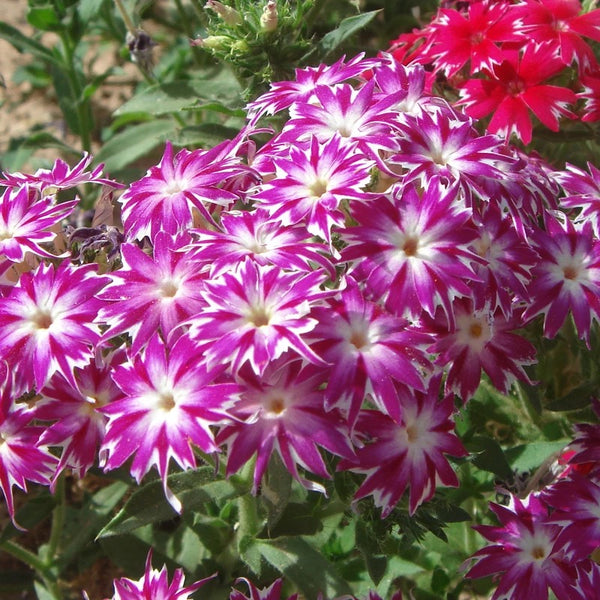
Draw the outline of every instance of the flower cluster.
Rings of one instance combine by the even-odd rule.
[[[97,260],[83,264],[81,253],[61,254],[56,225],[73,211],[77,200],[59,203],[54,192],[86,182],[115,186],[97,170],[54,168],[50,174],[5,174],[0,243],[4,279],[0,294],[0,359],[2,382],[0,433],[0,485],[13,518],[12,486],[25,489],[27,481],[51,485],[64,469],[82,476],[95,463],[107,472],[126,464],[138,484],[155,466],[171,506],[181,512],[181,502],[167,485],[170,468],[194,469],[201,454],[224,453],[228,477],[253,460],[252,491],[256,494],[274,452],[289,472],[305,488],[326,493],[332,467],[357,476],[356,502],[369,496],[385,518],[400,504],[412,514],[442,486],[459,485],[449,458],[468,455],[453,427],[458,405],[470,401],[483,377],[504,394],[515,380],[531,383],[529,369],[536,361],[536,348],[518,331],[535,319],[543,322],[544,335],[551,339],[571,317],[579,337],[587,341],[600,312],[600,252],[597,172],[570,167],[561,172],[516,150],[495,134],[479,135],[472,118],[426,92],[426,69],[384,55],[378,60],[359,58],[297,71],[296,81],[281,82],[248,106],[248,124],[236,138],[208,150],[174,150],[168,143],[161,161],[119,197],[123,226],[118,260],[107,260],[107,247],[90,247]],[[557,486],[546,501],[556,510],[546,515],[537,499],[496,510],[507,531],[481,529],[482,534],[506,547],[515,536],[517,571],[508,558],[492,568],[484,550],[470,576],[507,571],[499,595],[517,586],[542,599],[549,585],[560,597],[578,592],[598,577],[586,558],[596,538],[576,553],[570,541],[579,529],[562,524],[567,513],[579,515],[577,528],[586,525],[597,490],[572,477],[586,503],[566,504],[567,493]],[[115,597],[131,598],[150,585],[178,598],[192,589],[171,592],[164,573],[151,573],[145,581],[119,583]],[[595,429],[578,448],[585,460],[598,449]],[[272,131],[259,122],[278,112],[285,124]],[[270,138],[259,146],[255,140],[267,131]]]
[[[403,63],[415,62],[429,66],[429,85],[441,82],[459,96],[458,104],[464,106],[466,114],[477,119],[493,114],[487,129],[491,132],[510,137],[513,133],[527,145],[532,139],[532,114],[547,128],[558,132],[560,118],[592,122],[600,119],[600,67],[589,42],[600,42],[600,9],[589,9],[586,13],[579,0],[472,0],[468,2],[446,2],[423,28],[401,35],[392,43],[391,52]],[[583,3],[591,7],[595,3]]]

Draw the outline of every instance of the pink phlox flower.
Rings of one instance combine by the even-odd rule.
[[[582,38],[586,37],[600,42],[600,9],[591,10],[582,14],[582,6],[580,0],[521,0],[514,8],[515,17],[521,18],[523,25],[523,32],[531,39],[538,43],[548,42],[557,52],[563,64],[568,66],[575,60],[580,69],[584,71],[598,65],[593,50]]]
[[[37,191],[25,185],[21,187],[14,188],[8,187],[0,198],[0,257],[4,256],[10,262],[20,262],[24,260],[26,253],[30,252],[37,256],[47,258],[58,257],[44,248],[41,244],[52,243],[56,237],[56,233],[49,230],[63,219],[67,218],[79,200],[54,204],[48,198],[40,199]]]
[[[342,459],[337,468],[367,475],[355,496],[355,501],[371,495],[376,506],[382,509],[382,518],[386,518],[400,501],[406,489],[410,487],[409,502],[409,514],[413,514],[420,505],[433,497],[437,485],[459,486],[458,479],[445,455],[460,457],[468,454],[459,439],[452,433],[454,426],[451,416],[454,411],[454,403],[451,393],[439,401],[440,375],[432,376],[426,392],[412,391],[407,393],[401,390],[402,416],[399,422],[378,411],[363,410],[359,416],[356,430],[358,436],[364,437],[364,444],[356,450],[356,458],[352,460]]]
[[[452,313],[452,301],[455,296],[471,296],[470,282],[478,278],[469,263],[481,260],[468,246],[478,237],[472,219],[472,212],[460,201],[456,186],[444,187],[439,180],[433,179],[421,195],[415,184],[396,187],[391,198],[383,196],[367,203],[352,203],[351,212],[358,225],[342,231],[341,236],[349,244],[342,252],[342,260],[351,261],[355,278],[364,280],[367,292],[384,302],[385,308],[394,314],[418,319],[423,310],[433,316],[437,307],[442,305],[450,320]]]
[[[278,140],[281,144],[309,140],[314,134],[321,143],[327,142],[337,132],[343,139],[344,143],[356,148],[373,160],[378,160],[380,150],[392,151],[397,147],[393,132],[398,113],[392,108],[404,98],[406,92],[400,91],[383,97],[374,95],[376,82],[372,80],[357,90],[348,84],[340,84],[334,87],[319,87],[314,91],[319,104],[297,103],[290,108],[291,117],[284,126]]]
[[[511,50],[503,50],[504,59],[490,70],[485,72],[489,78],[468,80],[460,90],[461,96],[460,105],[464,105],[466,113],[475,119],[480,119],[493,112],[493,116],[488,126],[488,131],[509,138],[513,132],[526,144],[530,144],[532,137],[532,125],[529,110],[547,127],[553,131],[559,131],[559,117],[575,118],[574,114],[567,107],[576,102],[576,94],[570,89],[544,83],[563,69],[563,63],[556,53],[551,43],[542,44],[528,43],[522,53]]]
[[[332,281],[335,277],[335,271],[331,262],[327,257],[328,249],[324,244],[308,241],[310,234],[304,226],[283,226],[280,220],[272,218],[267,210],[258,208],[252,211],[228,212],[221,215],[221,230],[194,229],[190,231],[194,239],[188,248],[196,260],[210,264],[210,278],[216,278],[233,268],[247,257],[261,265],[275,265],[282,269],[301,271],[313,271],[315,266],[325,270]]]
[[[53,194],[58,190],[74,188],[79,185],[90,183],[94,183],[116,188],[123,188],[123,184],[101,176],[105,164],[98,164],[91,172],[86,171],[94,158],[89,154],[85,152],[82,158],[72,169],[63,159],[57,159],[51,169],[38,169],[33,175],[18,173],[8,173],[4,172],[1,174],[0,185],[14,187],[28,186],[40,190],[44,195]]]
[[[38,421],[55,421],[42,432],[39,443],[43,445],[63,447],[60,459],[53,481],[54,486],[59,474],[69,467],[79,479],[95,464],[98,454],[98,448],[103,442],[107,417],[99,411],[104,406],[125,396],[111,378],[111,370],[125,359],[125,353],[120,350],[104,359],[93,359],[83,368],[76,368],[74,376],[78,387],[73,387],[60,373],[56,374],[41,391],[42,399],[35,403],[34,414]],[[100,463],[104,462],[105,457],[100,456]]]
[[[150,168],[146,176],[132,184],[120,198],[125,235],[130,239],[141,239],[147,235],[153,240],[160,230],[173,235],[196,224],[197,218],[201,217],[210,223],[214,223],[209,207],[227,207],[237,200],[239,195],[223,188],[227,180],[245,175],[250,169],[241,163],[241,159],[233,154],[232,142],[226,141],[208,150],[180,150],[174,157],[171,143],[167,142],[163,156],[158,165]]]
[[[482,310],[486,304],[493,313],[499,307],[506,318],[512,313],[514,299],[528,301],[527,286],[531,279],[531,268],[537,263],[538,255],[531,247],[529,243],[519,235],[510,216],[503,214],[497,203],[491,202],[482,206],[481,210],[476,212],[476,219],[478,223],[479,237],[473,244],[474,251],[486,261],[472,265],[479,278],[480,282],[473,282],[475,309]]]
[[[291,475],[307,489],[325,493],[323,484],[305,478],[298,472],[298,466],[323,478],[330,478],[326,465],[318,450],[318,446],[336,455],[351,458],[353,453],[346,421],[336,409],[325,411],[322,387],[327,379],[327,370],[315,365],[305,365],[292,354],[287,354],[269,363],[260,378],[247,366],[241,369],[237,380],[242,387],[241,398],[230,411],[235,421],[219,430],[216,440],[219,445],[226,444],[228,448],[227,471],[228,476],[239,471],[242,466],[256,454],[256,463],[253,480],[253,493],[256,494],[272,453],[276,450]]]
[[[297,102],[309,102],[314,97],[315,89],[319,86],[332,86],[354,78],[358,78],[363,72],[376,64],[376,59],[364,59],[364,52],[345,62],[345,55],[331,65],[321,64],[316,67],[308,67],[295,70],[295,81],[272,82],[269,91],[263,94],[257,99],[247,105],[246,110],[251,123],[255,123],[264,114],[272,115],[285,109]]]
[[[519,42],[523,40],[522,31],[522,20],[515,16],[512,5],[507,1],[497,2],[484,1],[470,3],[465,12],[450,8],[441,8],[429,27],[431,44],[427,54],[433,59],[437,69],[443,69],[447,77],[451,77],[469,62],[471,74],[487,69],[491,70],[494,64],[500,64],[502,57],[501,44],[507,42]]]
[[[189,600],[190,595],[217,575],[210,576],[185,587],[185,576],[182,569],[176,569],[170,584],[166,564],[160,571],[152,568],[152,549],[147,556],[143,577],[136,581],[126,578],[121,578],[113,581],[114,589],[114,596],[109,600]]]
[[[43,431],[42,427],[29,424],[34,417],[32,410],[24,403],[16,403],[14,399],[16,395],[12,382],[12,377],[8,377],[0,387],[0,488],[3,492],[7,507],[8,513],[15,527],[22,529],[15,520],[15,510],[13,494],[13,486],[27,492],[27,481],[43,485],[50,485],[50,480],[56,469],[57,459],[51,454],[46,446],[40,443],[40,436]]]
[[[58,268],[42,264],[33,272],[24,273],[8,295],[0,303],[0,359],[6,360],[11,369],[17,369],[17,380],[19,391],[34,387],[39,391],[53,374],[59,372],[75,387],[74,368],[85,366],[93,354],[93,349],[100,337],[98,326],[93,321],[103,303],[94,297],[107,282],[109,278],[97,274],[95,264],[75,267],[65,260]]]
[[[581,597],[587,600],[594,598],[600,588],[600,565],[592,560],[584,560],[586,561],[581,561],[576,564],[577,572],[577,590]]]
[[[574,426],[574,440],[569,447],[574,452],[569,461],[572,465],[579,465],[587,463],[592,463],[596,468],[600,467],[600,424],[596,423],[579,423]],[[600,418],[600,402],[596,397],[592,401],[592,407],[596,415],[596,418]]]
[[[168,233],[160,231],[155,236],[152,257],[148,255],[135,244],[127,243],[121,246],[123,268],[110,273],[111,281],[98,296],[106,302],[99,314],[96,322],[109,325],[103,336],[103,342],[126,332],[132,338],[131,351],[136,354],[156,331],[160,331],[165,338],[171,334],[183,320],[200,311],[205,305],[202,295],[203,282],[208,276],[208,267],[185,250],[190,237],[183,235],[173,239]]]
[[[563,171],[555,171],[554,175],[564,190],[566,195],[560,199],[560,205],[566,209],[579,209],[576,215],[570,215],[574,223],[580,223],[591,222],[596,237],[600,237],[600,169],[588,162],[586,171],[567,162]]]
[[[533,384],[523,367],[536,364],[536,348],[524,338],[514,333],[515,329],[520,328],[523,324],[520,318],[521,311],[514,309],[508,319],[499,308],[491,312],[487,306],[478,310],[473,308],[473,301],[468,298],[456,298],[453,307],[455,326],[449,327],[444,313],[439,309],[437,319],[431,321],[430,327],[438,340],[428,348],[429,352],[439,354],[434,363],[447,368],[446,391],[455,391],[465,403],[472,397],[480,383],[482,371],[487,374],[494,386],[503,393],[507,393],[513,381],[518,380]],[[423,324],[425,329],[429,320],[425,315]]]
[[[583,88],[583,92],[578,93],[578,98],[584,99],[584,106],[581,118],[582,122],[595,122],[600,120],[600,68],[588,74],[580,77],[580,83]]]
[[[263,185],[251,197],[260,207],[264,207],[271,212],[273,218],[281,220],[284,226],[305,223],[308,232],[325,240],[333,251],[331,243],[331,230],[334,225],[343,226],[346,216],[337,208],[343,199],[369,199],[372,195],[363,190],[370,180],[370,171],[374,166],[374,162],[369,160],[350,146],[344,144],[340,135],[336,133],[321,145],[316,137],[312,136],[308,144],[290,146],[289,156],[285,158],[274,158],[275,177]]]
[[[549,522],[555,523],[563,528],[559,536],[562,543],[570,551],[573,561],[583,560],[589,556],[596,548],[600,547],[600,486],[581,474],[576,472],[571,472],[569,476],[546,488],[542,493],[543,500],[555,509],[551,515]]]
[[[397,152],[387,159],[388,163],[403,171],[403,183],[414,180],[418,181],[425,188],[431,179],[437,176],[447,185],[458,183],[468,202],[474,194],[485,197],[485,193],[480,184],[480,178],[500,178],[503,172],[496,167],[498,162],[513,162],[500,152],[500,139],[494,135],[480,135],[474,127],[472,121],[459,118],[454,110],[449,109],[424,112],[414,117],[407,117],[398,127],[400,133]]]
[[[156,333],[142,352],[129,357],[129,362],[115,367],[112,377],[124,394],[123,398],[117,399],[98,409],[109,418],[101,451],[106,458],[104,470],[116,469],[134,454],[130,471],[138,484],[154,464],[160,476],[167,500],[177,512],[181,512],[181,503],[168,487],[167,478],[171,457],[183,470],[195,468],[196,462],[192,443],[206,453],[218,452],[218,447],[215,443],[211,426],[229,422],[228,410],[233,406],[238,396],[239,386],[229,382],[214,383],[215,373],[208,370],[194,346],[186,337],[181,337],[171,348],[167,348]]]
[[[325,408],[339,407],[347,416],[350,425],[354,426],[366,394],[371,394],[373,401],[379,409],[399,422],[402,410],[396,389],[398,383],[424,392],[423,374],[432,367],[424,349],[432,340],[429,335],[410,325],[408,321],[390,314],[377,304],[366,299],[356,283],[348,278],[348,286],[343,290],[338,298],[330,300],[327,306],[317,307],[310,314],[320,322],[310,335],[317,340],[312,346],[331,366],[325,396]]]
[[[598,320],[600,313],[600,241],[594,236],[590,221],[577,226],[559,213],[545,212],[545,230],[537,229],[531,235],[533,245],[540,257],[539,263],[532,269],[532,279],[528,290],[532,300],[522,318],[527,320],[541,313],[545,315],[544,324],[544,335],[550,339],[555,336],[570,312],[573,318],[578,335],[588,343],[592,319]]]
[[[322,272],[286,272],[276,266],[262,266],[247,258],[237,268],[205,283],[204,296],[207,307],[182,324],[189,325],[189,335],[199,346],[209,367],[225,364],[235,374],[247,360],[256,374],[262,374],[269,363],[290,348],[311,363],[324,364],[323,360],[312,350],[303,337],[314,328],[317,322],[309,314],[312,307],[334,292],[320,288],[327,276]]]
[[[465,575],[469,578],[477,578],[499,573],[499,584],[491,599],[498,600],[508,598],[529,598],[533,600],[547,600],[550,587],[559,600],[575,600],[580,598],[574,587],[577,580],[575,567],[570,564],[564,548],[557,538],[561,530],[559,526],[548,522],[548,506],[531,493],[524,501],[512,496],[509,507],[492,503],[490,507],[500,522],[501,526],[482,525],[473,527],[485,538],[493,543],[477,551],[471,558],[475,563]]]
[[[246,584],[250,593],[249,597],[233,587],[230,595],[229,600],[280,600],[283,582],[283,579],[280,578],[274,581],[270,586],[260,589],[255,586],[252,582],[245,578],[239,578],[234,582],[238,584],[242,582]],[[297,600],[299,594],[294,594],[286,599],[288,600]]]

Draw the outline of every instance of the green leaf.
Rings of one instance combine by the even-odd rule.
[[[500,445],[494,440],[488,437],[482,436],[475,436],[470,441],[465,444],[467,448],[472,455],[472,463],[484,470],[492,473],[505,480],[510,480],[513,474],[512,469]]]
[[[572,440],[563,440],[548,442],[534,442],[524,445],[517,446],[506,450],[506,457],[509,461],[513,469],[522,472],[528,472],[538,468],[547,460],[556,458],[556,455]]]
[[[351,593],[351,588],[335,569],[324,557],[301,537],[283,537],[270,540],[257,540],[255,544],[262,557],[271,565],[296,585],[303,595],[308,598],[317,598],[320,592],[325,597],[334,597]]]
[[[261,489],[261,500],[267,510],[267,528],[271,531],[279,521],[284,513],[290,500],[292,483],[292,477],[278,454],[274,454],[269,462],[268,470]]]
[[[132,112],[144,112],[154,115],[162,115],[196,107],[202,100],[227,105],[231,103],[241,104],[241,87],[228,71],[223,71],[213,78],[205,80],[183,80],[153,85],[136,95],[130,100],[117,109],[113,114],[117,116]]]
[[[598,394],[598,382],[585,382],[561,397],[545,404],[545,408],[552,411],[567,411],[583,409],[590,405],[590,399]]]
[[[46,490],[41,490],[38,495],[34,496],[28,495],[26,503],[20,507],[15,516],[16,522],[27,530],[31,529],[37,525],[51,514],[56,504],[56,499]],[[9,522],[0,535],[0,543],[22,534],[22,532]]]
[[[64,152],[77,156],[81,156],[82,152],[68,145],[48,132],[38,132],[29,136],[23,141],[22,146],[26,148],[40,149],[41,148],[56,148]]]
[[[177,514],[165,498],[161,480],[155,480],[143,486],[133,493],[131,497],[117,515],[100,532],[96,538],[102,538],[130,532],[146,524],[172,519]],[[197,509],[208,502],[215,501],[221,502],[249,492],[244,486],[234,483],[234,478],[227,480],[219,479],[215,480],[214,469],[208,465],[197,469],[175,474],[168,477],[168,485],[170,489],[182,503],[185,511]]]
[[[193,146],[208,147],[212,147],[227,139],[232,139],[240,130],[215,123],[204,123],[200,125],[185,127],[181,130],[173,141],[178,145],[186,147]]]
[[[38,600],[56,600],[55,596],[51,593],[39,582],[35,580],[34,587],[36,594]]]
[[[322,38],[317,47],[320,56],[324,57],[331,53],[344,43],[344,41],[364,27],[373,20],[373,19],[382,9],[375,10],[343,19],[337,28],[329,32]],[[307,56],[311,55],[315,51],[310,51]]]
[[[88,499],[80,509],[72,512],[67,524],[67,531],[63,538],[69,541],[62,547],[59,557],[61,571],[75,559],[82,549],[93,540],[96,533],[108,521],[108,516],[126,493],[130,486],[123,482],[117,481],[101,489]]]
[[[204,547],[208,549],[213,555],[218,555],[225,547],[230,540],[233,534],[232,526],[224,520],[217,517],[212,517],[196,513],[193,520],[191,527],[194,532]]]
[[[27,13],[27,21],[34,27],[42,31],[55,31],[63,28],[63,26],[55,8],[51,4],[39,6],[30,6],[30,7]]]
[[[99,14],[102,7],[106,0],[80,0],[78,4],[77,9],[79,17],[84,25],[85,24],[94,18]]]
[[[20,31],[4,22],[0,21],[0,37],[6,40],[21,53],[29,53],[50,63],[63,68],[62,62],[49,50],[41,44],[30,37],[23,34]]]
[[[134,125],[115,135],[107,141],[96,155],[95,164],[104,162],[106,171],[113,172],[123,168],[148,153],[156,147],[163,144],[170,137],[175,136],[175,126],[171,120],[163,119],[158,119]]]
[[[77,106],[77,100],[73,95],[73,90],[65,69],[62,67],[56,67],[52,66],[50,70],[54,88],[57,97],[58,103],[66,123],[70,131],[78,135],[80,134],[80,124],[78,119]]]

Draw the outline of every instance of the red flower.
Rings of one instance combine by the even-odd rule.
[[[490,71],[485,71],[490,79],[473,79],[467,82],[461,90],[460,104],[464,104],[466,113],[477,120],[494,112],[488,127],[489,132],[504,135],[508,138],[513,132],[527,145],[532,139],[532,124],[529,110],[547,127],[558,132],[560,115],[573,119],[575,115],[566,107],[577,100],[576,94],[570,89],[544,83],[563,69],[563,62],[555,51],[552,42],[541,44],[528,44],[521,55],[516,51],[504,51],[504,60]]]

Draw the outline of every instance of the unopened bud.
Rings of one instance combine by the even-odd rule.
[[[242,21],[241,15],[232,7],[224,5],[219,0],[208,0],[205,5],[205,8],[212,10],[228,25],[239,25]]]
[[[153,64],[153,49],[158,45],[147,33],[140,29],[138,29],[134,34],[128,31],[126,35],[126,43],[128,47],[132,61],[138,64],[142,70],[149,72],[152,70]]]
[[[198,46],[213,50],[219,50],[227,48],[230,44],[230,38],[226,36],[220,36],[209,36],[205,38],[197,38],[191,41],[191,45]]]
[[[272,32],[276,30],[278,23],[278,16],[276,2],[275,0],[269,0],[265,6],[262,13],[260,20],[261,27],[263,31],[268,32]]]

